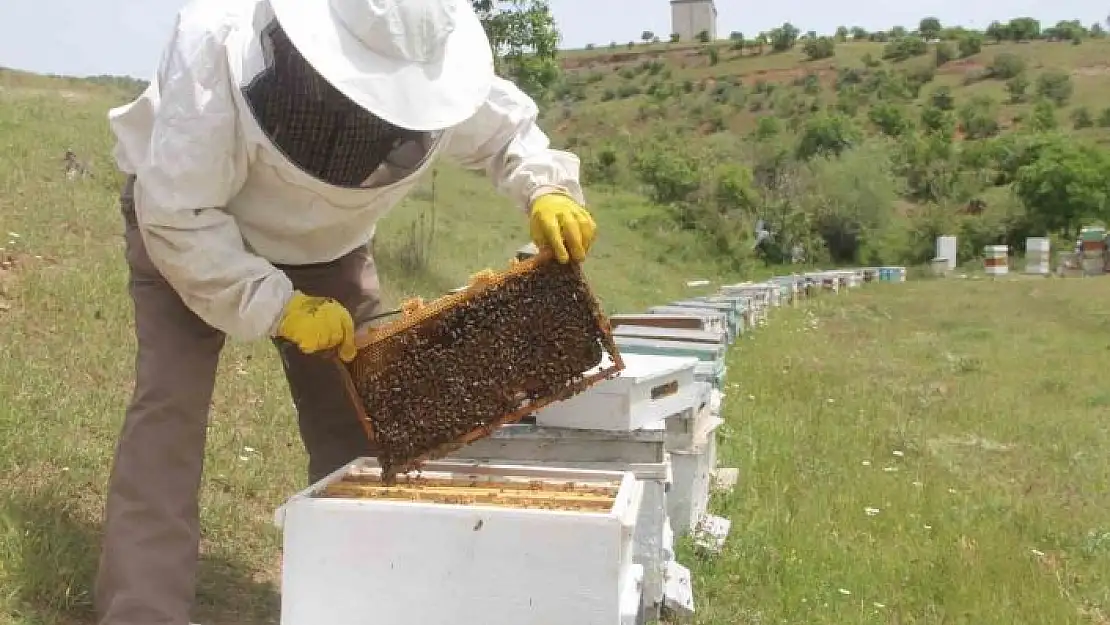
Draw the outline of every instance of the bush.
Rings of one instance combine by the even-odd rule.
[[[955,58],[956,52],[950,44],[944,43],[940,43],[936,45],[935,52],[935,65],[938,67],[943,66]]]
[[[872,107],[868,114],[870,121],[885,135],[892,137],[900,137],[912,131],[913,124],[905,110],[891,103],[879,103]]]
[[[1008,80],[1006,84],[1006,88],[1010,96],[1010,103],[1015,104],[1024,101],[1030,82],[1027,74],[1021,73]]]
[[[1015,77],[1022,73],[1025,69],[1026,64],[1023,58],[1012,53],[1006,53],[1004,52],[997,55],[993,60],[989,68],[991,77],[1000,80],[1006,80]]]
[[[803,46],[803,51],[810,60],[816,60],[830,58],[835,55],[835,42],[833,38],[827,37],[819,37],[814,39],[807,39]]]
[[[1085,107],[1079,107],[1072,112],[1071,117],[1074,129],[1079,129],[1090,128],[1095,124],[1089,110]]]
[[[1106,107],[1108,108],[1103,109],[1099,116],[1098,125],[1103,128],[1110,127],[1110,107]]]
[[[967,139],[983,139],[991,137],[997,134],[999,130],[999,126],[997,122],[997,111],[994,101],[984,96],[978,96],[963,106],[960,111],[960,124]]]
[[[798,157],[801,161],[821,155],[838,155],[856,144],[861,138],[861,133],[848,117],[836,114],[817,114],[807,120],[803,128],[796,151]]]
[[[983,37],[977,33],[969,33],[958,41],[959,54],[961,58],[967,58],[981,52],[983,43]]]
[[[887,44],[884,49],[883,58],[897,62],[906,60],[913,57],[924,55],[927,51],[927,45],[920,37],[901,37]]]
[[[1057,70],[1049,70],[1039,76],[1037,82],[1037,94],[1042,97],[1050,100],[1058,106],[1064,106],[1070,99],[1073,92],[1073,85],[1070,77],[1067,73]]]
[[[949,87],[943,86],[934,90],[930,98],[930,103],[939,110],[946,111],[954,110],[955,104],[954,98]]]

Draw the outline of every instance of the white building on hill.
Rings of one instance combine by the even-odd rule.
[[[717,20],[717,11],[714,0],[670,0],[672,11],[672,33],[679,35],[681,41],[688,42],[697,40],[698,35],[703,31],[707,32],[711,41],[717,38],[716,24]]]

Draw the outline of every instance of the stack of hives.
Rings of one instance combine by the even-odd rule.
[[[593,300],[569,274],[552,270],[523,296],[529,306],[512,307],[523,297],[510,289],[493,319],[428,323],[430,315],[410,306],[410,318],[424,317],[424,331],[406,340],[388,332],[364,339],[350,389],[365,408],[368,433],[393,447],[380,461],[360,459],[293,498],[278,514],[285,527],[283,623],[353,622],[370,613],[383,622],[418,622],[428,625],[574,623],[578,625],[628,625],[654,620],[666,604],[678,618],[694,613],[690,572],[675,561],[673,537],[690,532],[708,552],[720,551],[729,531],[729,521],[709,514],[710,491],[731,489],[739,472],[717,467],[717,447],[726,379],[725,352],[738,338],[768,322],[773,308],[805,300],[807,283],[832,278],[839,287],[905,276],[888,267],[788,276],[722,287],[717,293],[676,301],[638,313],[615,315],[595,326]],[[419,424],[445,407],[403,399],[428,390],[416,380],[439,380],[437,396],[449,395],[450,431],[431,431]],[[532,352],[519,328],[524,322],[569,329],[546,343],[560,346],[558,359]],[[482,357],[454,372],[442,369],[445,356],[484,349]],[[425,464],[423,476],[402,475],[397,484],[388,485],[390,474],[446,454],[449,459]],[[492,279],[480,277],[455,295],[466,300]],[[577,311],[558,323],[532,317],[570,308]],[[532,371],[538,361],[564,363],[561,368]],[[560,301],[537,305],[537,290]],[[402,371],[388,372],[387,363],[407,362]],[[490,404],[484,411],[465,406],[475,400]],[[376,379],[376,391],[358,383]],[[427,601],[428,588],[436,588],[435,601]],[[547,383],[527,381],[539,372]],[[453,308],[434,301],[438,313]],[[463,336],[459,323],[476,333]]]

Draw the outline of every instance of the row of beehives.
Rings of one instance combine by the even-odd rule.
[[[732,488],[739,472],[717,467],[717,447],[729,344],[767,321],[770,310],[822,292],[837,292],[870,281],[904,281],[904,268],[886,267],[809,273],[722,287],[716,295],[673,302],[638,314],[613,315],[609,321],[626,370],[570,399],[543,408],[521,423],[506,426],[456,451],[449,459],[428,463],[421,477],[388,489],[375,481],[376,463],[370,458],[356,461],[291,499],[277,514],[284,531],[282,625],[387,623],[431,625],[632,625],[656,620],[665,607],[674,621],[693,616],[691,573],[675,561],[674,537],[690,534],[701,549],[711,553],[723,548],[730,521],[708,514],[711,490]],[[377,498],[343,497],[353,489],[378,489]]]
[[[1085,227],[1081,232],[1074,251],[1057,251],[1056,273],[1060,276],[1076,277],[1081,276],[1100,276],[1110,272],[1110,252],[1108,248],[1109,237],[1103,227]],[[1051,241],[1044,237],[1028,237],[1026,241],[1024,274],[1049,276],[1051,272]],[[953,271],[957,264],[957,237],[953,235],[937,236],[936,255],[932,261],[933,274],[943,276]],[[1008,275],[1011,267],[1010,246],[1002,244],[984,246],[983,250],[984,270],[987,275],[994,276]]]

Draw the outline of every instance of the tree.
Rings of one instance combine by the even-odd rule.
[[[998,21],[993,21],[988,26],[985,32],[987,36],[995,40],[996,43],[1000,43],[1011,38],[1011,31],[1009,26],[1005,25]]]
[[[1083,221],[1087,219],[1106,219],[1110,214],[1110,196],[1107,181],[1110,176],[1110,162],[1101,150],[1064,136],[1041,147],[1032,162],[1018,169],[1014,189],[1026,208],[1028,214],[1040,226],[1049,231],[1077,235]]]
[[[560,68],[556,60],[560,37],[547,0],[470,0],[482,23],[495,55],[495,66],[499,74],[513,81],[524,91],[536,99],[559,78]]]
[[[655,35],[652,31],[646,30],[641,33],[641,39],[646,43],[650,42],[651,40],[655,39]]]
[[[783,52],[791,49],[796,45],[800,32],[797,28],[788,22],[786,22],[780,27],[773,30],[770,34],[770,41],[773,51],[778,52]]]
[[[926,17],[920,21],[919,29],[918,29],[922,37],[930,40],[939,38],[942,30],[942,26],[938,18],[934,17]]]
[[[836,30],[835,37],[838,42],[844,42],[848,40],[849,34],[849,29],[845,26],[839,26]]]
[[[869,39],[870,33],[866,29],[857,26],[852,28],[852,36],[853,40],[858,41],[865,41]]]
[[[702,43],[709,43],[710,37],[708,30],[701,30],[697,35],[697,40]]]
[[[1030,41],[1039,38],[1041,33],[1041,26],[1039,21],[1033,18],[1027,17],[1019,17],[1011,20],[1009,24],[1009,31],[1011,38],[1015,41]]]

